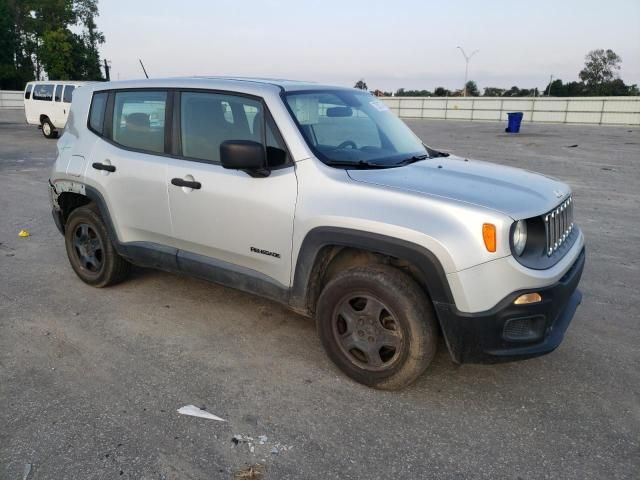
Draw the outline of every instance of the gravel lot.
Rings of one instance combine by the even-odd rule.
[[[508,137],[499,123],[408,121],[413,130],[430,145],[460,154],[546,173],[567,181],[574,189],[576,216],[586,234],[588,259],[581,286],[585,297],[561,347],[553,353],[537,359],[501,365],[453,365],[442,345],[433,365],[411,388],[395,393],[375,391],[351,382],[337,371],[323,353],[312,323],[269,301],[190,278],[139,269],[129,282],[100,291],[81,283],[68,265],[63,242],[50,215],[46,183],[55,154],[55,142],[44,139],[38,129],[0,119],[0,479],[22,479],[27,465],[28,479],[228,479],[247,464],[264,463],[267,479],[389,479],[454,478],[567,479],[636,478],[640,469],[640,296],[637,289],[640,278],[640,128],[543,125],[524,125],[522,134]],[[228,420],[224,423],[179,415],[175,410],[191,403]],[[231,442],[234,434],[268,437],[252,454],[247,444]],[[33,235],[25,240],[17,236],[23,227]]]

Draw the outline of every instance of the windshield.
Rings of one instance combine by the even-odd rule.
[[[368,93],[348,90],[326,90],[324,91],[312,91],[290,92],[285,94],[286,101],[305,139],[319,159],[330,165],[339,165],[368,167],[392,167],[426,157],[428,153],[423,144],[403,122],[389,110],[387,106]]]

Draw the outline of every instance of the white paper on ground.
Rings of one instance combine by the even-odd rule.
[[[225,422],[227,421],[219,417],[197,407],[193,405],[187,405],[177,410],[180,414],[193,416]]]

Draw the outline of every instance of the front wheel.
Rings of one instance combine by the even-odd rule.
[[[434,312],[425,294],[412,278],[398,269],[386,264],[352,268],[340,273],[325,286],[318,301],[316,312],[316,325],[323,346],[331,360],[347,375],[358,382],[379,389],[394,390],[402,388],[413,382],[431,363],[437,349],[437,326]]]
[[[58,137],[58,132],[55,128],[54,126],[48,118],[44,118],[42,121],[41,126],[42,131],[44,136],[49,139],[54,139]]]

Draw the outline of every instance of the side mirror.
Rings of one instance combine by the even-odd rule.
[[[231,140],[225,141],[220,145],[220,160],[223,167],[229,169],[242,170],[255,177],[263,177],[268,176],[270,172],[266,167],[265,147],[260,143],[252,141],[242,140]]]

